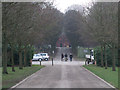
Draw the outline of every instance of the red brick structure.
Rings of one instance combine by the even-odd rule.
[[[56,46],[59,47],[69,47],[70,45],[70,44],[66,36],[64,34],[62,35],[61,35],[56,43]]]

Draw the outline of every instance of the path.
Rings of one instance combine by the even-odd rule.
[[[96,77],[92,74],[83,68],[82,65],[85,63],[81,61],[76,61],[74,60],[73,62],[67,61],[69,62],[64,62],[60,61],[59,53],[60,55],[61,51],[59,50],[54,61],[54,66],[51,66],[51,62],[50,61],[48,62],[42,62],[42,64],[46,65],[46,67],[40,70],[35,74],[28,79],[24,82],[16,87],[17,88],[111,88],[110,86],[105,83],[101,80]],[[65,51],[67,50],[66,48]]]

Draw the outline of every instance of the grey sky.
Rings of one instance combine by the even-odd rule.
[[[78,4],[84,6],[88,5],[92,0],[55,0],[54,5],[56,5],[57,8],[62,12],[63,12],[70,6],[74,4]]]
[[[94,1],[95,2],[119,2],[120,0],[54,0],[55,2],[54,3],[59,10],[64,13],[66,9],[70,6],[74,4],[82,5],[83,7],[86,6],[90,5],[90,3]]]

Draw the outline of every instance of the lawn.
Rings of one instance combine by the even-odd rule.
[[[112,71],[112,68],[111,67],[107,67],[109,68],[107,69],[93,65],[84,66],[86,65],[82,66],[84,67],[91,71],[92,72],[106,81],[117,88],[118,88],[118,68],[116,68],[116,71]]]
[[[1,90],[2,86],[2,68],[0,66],[0,90]]]
[[[10,74],[3,74],[2,77],[2,85],[3,83],[2,88],[9,88],[16,84],[28,76],[34,73],[44,67],[45,66],[33,66],[31,67],[24,67],[23,70],[19,70],[19,67],[15,67],[16,72],[12,72],[11,69],[11,67],[8,67],[8,73]]]

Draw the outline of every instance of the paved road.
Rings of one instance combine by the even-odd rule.
[[[73,62],[67,61],[69,62],[62,62],[59,60],[58,59],[59,53],[56,57],[56,63],[57,63],[59,64],[54,64],[54,66],[51,66],[49,63],[51,62],[47,62],[46,67],[40,70],[35,74],[28,79],[24,82],[16,87],[17,88],[112,88],[109,86],[105,83],[93,75],[82,67],[82,65],[85,63],[81,61],[76,61],[74,60]]]

